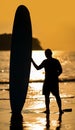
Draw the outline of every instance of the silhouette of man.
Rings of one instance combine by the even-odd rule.
[[[47,114],[50,113],[49,106],[50,102],[49,98],[50,92],[55,96],[58,106],[59,110],[59,113],[62,114],[61,101],[61,99],[59,93],[59,86],[58,77],[62,72],[62,68],[60,62],[56,59],[52,57],[52,51],[50,49],[46,49],[45,52],[46,59],[38,66],[33,60],[32,58],[31,60],[34,66],[37,70],[44,68],[45,70],[45,78],[43,86],[43,90],[42,91],[43,95],[45,95],[45,99],[46,111]]]

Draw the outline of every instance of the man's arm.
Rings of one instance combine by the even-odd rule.
[[[62,72],[62,67],[59,61],[58,62],[58,77]]]
[[[31,57],[31,61],[36,69],[38,70],[43,68],[44,67],[43,62],[38,66]]]

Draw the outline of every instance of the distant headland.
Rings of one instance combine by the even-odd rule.
[[[0,50],[10,50],[11,44],[11,36],[13,35],[9,34],[5,34],[7,33],[3,34],[0,34]],[[32,38],[32,50],[42,50],[43,49],[40,44],[40,41],[36,38]]]

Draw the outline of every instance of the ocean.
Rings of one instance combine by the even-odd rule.
[[[60,80],[60,84],[62,84],[62,82],[65,84],[70,82],[73,83],[75,82],[75,52],[59,51],[53,51],[53,57],[58,59],[60,62],[62,66],[63,72],[60,76],[59,78]],[[10,51],[0,51],[0,99],[2,98],[1,95],[2,95],[1,93],[7,90],[9,91],[9,73],[10,57]],[[37,71],[32,64],[31,62],[30,80],[30,81],[29,85],[31,86],[35,86],[34,88],[35,90],[35,88],[40,89],[41,89],[41,85],[38,85],[39,84],[43,84],[44,76],[45,74],[44,69],[39,70]],[[32,57],[36,63],[38,65],[46,58],[44,54],[44,51],[32,51]],[[38,86],[38,88],[36,87]]]
[[[61,74],[59,78],[60,80],[59,84],[60,94],[63,104],[62,102],[62,106],[63,108],[67,106],[69,109],[71,106],[71,105],[75,104],[75,52],[59,51],[53,51],[53,57],[57,58],[59,60],[61,64],[63,69],[63,73]],[[45,109],[44,96],[42,94],[42,87],[45,73],[43,69],[37,71],[31,63],[31,65],[30,80],[28,88],[27,98],[25,104],[23,108],[23,114],[26,113],[35,113],[33,112],[39,113],[40,111],[44,111]],[[10,113],[11,111],[10,107],[9,90],[9,69],[10,55],[10,51],[0,51],[0,115],[5,112]],[[32,56],[35,62],[39,65],[45,58],[44,51],[32,51]],[[57,111],[56,107],[56,103],[54,106],[55,99],[53,95],[51,94],[50,93],[51,105],[51,113],[53,113],[53,111]],[[2,124],[2,119],[0,119],[0,123],[1,127],[0,127],[1,129],[4,124]],[[5,121],[8,126],[10,123]],[[4,117],[3,115],[3,119],[4,121]]]

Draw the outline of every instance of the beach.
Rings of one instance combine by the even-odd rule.
[[[45,113],[43,112],[45,111],[44,98],[40,92],[40,97],[42,98],[39,98],[38,91],[34,93],[32,89],[32,96],[32,98],[28,98],[30,94],[29,90],[28,90],[27,98],[24,106],[22,112],[22,121],[21,119],[19,123],[20,116],[19,118],[15,117],[13,122],[15,122],[15,123],[12,123],[11,121],[12,117],[10,105],[10,102],[8,98],[9,96],[9,91],[7,90],[2,90],[3,96],[2,100],[1,100],[0,101],[0,129],[3,130],[13,130],[17,128],[17,129],[22,130],[32,130],[36,129],[43,130],[49,129],[50,130],[74,130],[75,128],[75,96],[74,97],[75,89],[75,83],[69,83],[63,84],[65,83],[60,83],[60,91],[62,103],[62,108],[66,110],[65,111],[61,118],[61,123],[58,122],[59,115],[58,110],[58,108],[54,97],[52,95],[50,98],[51,101],[50,106],[49,123],[50,127],[48,129],[46,125],[48,120]],[[61,92],[63,91],[63,87],[64,85],[65,93]],[[67,91],[67,90],[68,86],[69,88],[68,92]],[[67,97],[66,98],[66,93],[68,93],[67,95]],[[29,89],[30,89],[31,89],[30,87],[29,85]],[[0,96],[0,100],[1,98]],[[38,99],[36,98],[38,97]],[[15,124],[16,122],[16,125]]]
[[[14,117],[11,112],[10,102],[9,95],[9,52],[0,52],[0,62],[1,60],[0,69],[0,130],[41,130],[75,130],[75,89],[75,69],[74,65],[75,61],[74,62],[75,56],[75,52],[67,54],[67,52],[65,56],[59,55],[63,53],[61,53],[55,54],[57,58],[59,58],[63,67],[63,73],[60,78],[61,78],[63,82],[59,82],[60,95],[62,102],[62,109],[64,110],[64,114],[60,117],[60,121],[57,119],[59,119],[59,115],[58,108],[55,98],[51,93],[50,98],[50,114],[48,115],[47,116],[45,112],[44,114],[45,108],[45,104],[44,97],[42,94],[42,90],[44,74],[43,70],[38,72],[32,66],[31,73],[31,81],[28,86],[28,88],[27,97],[22,111],[22,115],[17,115],[19,116]],[[38,61],[40,62],[42,61],[40,56],[40,59],[39,61],[38,59],[39,57],[35,58],[33,57],[35,61],[37,59],[37,63]],[[38,51],[36,55],[40,54],[39,53]],[[43,56],[41,54],[42,58]]]

